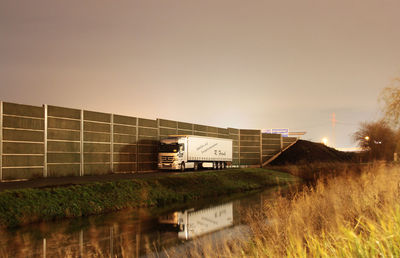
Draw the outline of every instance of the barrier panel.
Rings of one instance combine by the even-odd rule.
[[[47,105],[41,107],[4,102],[0,102],[0,180],[30,179],[40,177],[53,177],[95,175],[111,173],[132,173],[153,171],[157,169],[158,144],[159,140],[170,135],[195,135],[233,139],[233,166],[259,166],[294,140],[289,137],[282,138],[280,134],[263,134],[260,130],[246,129],[224,128],[163,119],[148,119]]]

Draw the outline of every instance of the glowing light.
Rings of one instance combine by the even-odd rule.
[[[324,137],[321,142],[325,145],[327,145],[328,141],[328,138]]]
[[[365,139],[367,141],[369,141],[370,137],[369,136],[365,136],[364,140]]]

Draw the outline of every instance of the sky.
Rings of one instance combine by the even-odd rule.
[[[360,122],[377,120],[381,116],[378,98],[382,89],[390,84],[393,79],[400,76],[400,1],[374,0],[282,0],[278,1],[264,0],[203,0],[199,1],[177,0],[114,1],[98,0],[63,1],[45,0],[0,0],[0,100],[10,102],[40,106],[46,104],[154,119],[161,118],[224,127],[255,129],[272,128],[287,128],[291,131],[306,131],[305,139],[319,142],[325,136],[333,143],[332,112],[337,120],[335,128],[335,147],[350,147],[354,145],[351,136],[357,129]]]

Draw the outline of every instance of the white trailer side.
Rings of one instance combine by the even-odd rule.
[[[232,140],[230,139],[217,138],[198,136],[187,136],[188,144],[187,142],[188,154],[188,161],[219,161],[232,162]]]

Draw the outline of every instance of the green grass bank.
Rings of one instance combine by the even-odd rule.
[[[129,207],[139,207],[162,206],[172,203],[181,202],[252,190],[279,185],[285,185],[289,183],[296,183],[299,179],[287,173],[283,173],[264,169],[256,168],[254,169],[237,169],[214,171],[191,172],[173,175],[167,175],[156,178],[147,178],[98,183],[41,189],[28,189],[4,191],[0,193],[0,227],[13,227],[30,223],[48,220],[84,216],[114,211]]]

